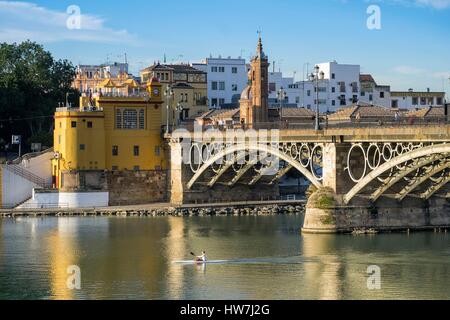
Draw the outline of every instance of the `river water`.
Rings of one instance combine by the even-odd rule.
[[[302,235],[299,230],[302,224],[302,216],[247,217],[175,218],[171,217],[149,218],[80,218],[7,219],[0,220],[0,299],[258,299],[450,299],[450,236],[444,233],[389,234],[366,236],[338,235]],[[177,263],[175,261],[191,259],[190,252],[199,253],[206,249],[209,259],[223,261],[202,266]],[[80,268],[80,290],[68,290],[68,267],[74,265]],[[370,283],[380,283],[381,289],[369,290],[367,268],[378,265],[380,274],[372,275]]]

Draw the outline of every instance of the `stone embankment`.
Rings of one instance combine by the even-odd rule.
[[[65,210],[44,210],[10,211],[2,212],[0,216],[7,217],[50,217],[83,216],[87,217],[91,216],[114,217],[163,217],[167,216],[180,217],[189,217],[228,216],[260,216],[283,215],[301,215],[305,213],[305,208],[304,204],[288,205],[274,204],[276,205],[250,206],[246,206],[238,207],[234,206],[224,207],[177,207],[155,208],[147,208],[143,209],[135,208],[130,209],[122,208],[87,209]]]

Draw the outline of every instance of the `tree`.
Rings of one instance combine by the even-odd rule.
[[[59,102],[65,101],[67,93],[71,93],[70,97],[71,101],[76,101],[78,93],[70,87],[76,73],[74,67],[68,60],[55,60],[50,53],[44,50],[43,46],[31,41],[27,41],[19,44],[0,43],[0,137],[5,141],[10,141],[12,134],[22,135],[24,150],[29,150],[30,142],[40,142],[47,146],[52,139],[53,129],[53,114]]]

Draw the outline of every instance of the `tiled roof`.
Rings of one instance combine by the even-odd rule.
[[[226,119],[232,119],[239,116],[240,112],[239,108],[235,109],[218,109],[210,110],[207,112],[198,117],[198,119],[209,119],[213,120]]]
[[[375,81],[373,77],[371,76],[373,75],[367,74],[361,74],[360,77],[360,81],[363,82],[374,82],[375,84]]]
[[[406,116],[411,117],[423,118],[444,117],[445,115],[445,111],[444,107],[426,107],[428,108],[423,108],[411,111],[406,113]]]
[[[330,120],[348,120],[356,118],[359,113],[360,119],[369,118],[391,118],[395,116],[396,111],[392,109],[379,106],[376,106],[363,103],[359,103],[339,110],[333,114],[329,115],[328,118]]]
[[[282,116],[283,118],[298,117],[314,117],[315,115],[314,111],[304,108],[283,108],[282,111]]]

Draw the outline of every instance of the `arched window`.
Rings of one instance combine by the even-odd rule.
[[[137,129],[138,126],[137,111],[133,109],[125,109],[123,112],[123,128],[126,129]]]

